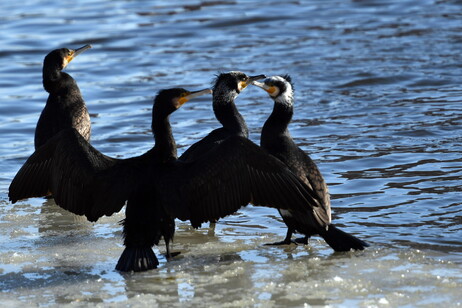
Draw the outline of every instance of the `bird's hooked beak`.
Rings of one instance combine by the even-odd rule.
[[[180,98],[179,97],[177,109],[178,108],[181,107],[183,104],[190,100],[199,96],[212,93],[212,90],[208,88],[202,90],[190,92],[186,95]]]
[[[253,83],[254,81],[266,78],[267,77],[263,74],[261,74],[259,75],[251,76],[250,75],[246,81],[243,81],[239,82],[239,91],[242,91],[244,89],[249,85]]]
[[[70,62],[77,56],[83,52],[91,48],[92,48],[92,46],[88,44],[74,50],[71,49],[69,54],[65,59],[64,61],[65,63],[64,67]]]
[[[263,89],[264,90],[272,96],[276,96],[277,94],[278,88],[274,86],[270,86],[268,85],[264,82],[253,81],[252,84]]]
[[[92,46],[88,44],[86,45],[85,45],[79,48],[74,50],[74,57],[75,57],[81,53],[91,48],[92,48]]]

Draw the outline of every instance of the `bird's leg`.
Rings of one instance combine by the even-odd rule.
[[[169,243],[170,243],[169,239],[165,239],[165,237],[164,237],[166,248],[166,252],[165,256],[168,261],[169,261],[174,257],[180,254],[182,252],[171,252],[170,250]]]
[[[210,220],[209,227],[209,228],[214,230],[216,226],[216,222],[218,222],[216,220],[212,220],[211,222]]]
[[[293,234],[295,230],[289,227],[287,231],[287,233],[285,238],[283,241],[271,243],[267,243],[264,245],[270,246],[274,246],[285,245],[296,244],[297,246],[297,242],[292,240],[292,234]]]
[[[215,236],[216,220],[212,220],[214,221],[210,221],[208,230],[207,234],[210,236]]]
[[[298,244],[308,245],[309,243],[310,236],[307,235],[307,236],[295,239],[294,242]]]
[[[169,247],[170,241],[172,241],[174,236],[175,228],[175,222],[173,218],[169,217],[163,212],[162,211],[164,217],[160,220],[161,231],[161,235],[164,239],[166,247],[166,252],[165,256],[167,260],[168,261],[172,259],[174,257],[180,254],[180,252],[171,252]]]

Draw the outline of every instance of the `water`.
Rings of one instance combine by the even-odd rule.
[[[2,306],[112,305],[191,306],[229,307],[238,306],[276,307],[297,306],[460,306],[462,281],[461,203],[462,149],[462,54],[462,14],[460,1],[379,1],[188,1],[63,1],[29,0],[21,2],[2,1],[0,72],[0,283]],[[41,68],[44,55],[58,47],[80,47],[88,42],[95,47],[75,59],[66,69],[78,82],[92,116],[94,146],[107,155],[123,157],[138,155],[152,147],[150,128],[152,98],[159,89],[176,86],[199,89],[209,85],[218,71],[241,70],[250,74],[291,74],[296,88],[296,112],[290,129],[297,143],[315,159],[331,189],[335,224],[372,244],[366,251],[336,254],[321,240],[315,237],[308,247],[266,247],[262,244],[282,239],[286,231],[275,210],[248,207],[220,221],[214,231],[206,227],[193,231],[186,223],[178,222],[173,250],[183,252],[176,260],[166,263],[163,244],[156,250],[161,262],[159,269],[140,274],[120,274],[113,269],[123,248],[119,223],[124,213],[104,218],[94,224],[77,220],[50,201],[32,199],[12,205],[7,200],[7,188],[18,169],[32,152],[34,127],[47,96],[41,85]],[[211,109],[210,97],[203,97],[187,104],[170,118],[180,152],[218,126]],[[251,139],[258,142],[261,127],[273,104],[262,90],[250,87],[241,94],[237,103],[251,130]]]

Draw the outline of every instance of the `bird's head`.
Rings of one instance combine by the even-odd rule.
[[[222,73],[217,76],[214,82],[213,91],[218,94],[227,93],[232,93],[236,96],[244,89],[250,84],[254,81],[262,79],[267,76],[263,75],[249,76],[242,72],[238,71],[231,71],[227,73]]]
[[[93,46],[89,45],[85,45],[85,46],[75,49],[62,48],[51,51],[45,58],[44,63],[44,67],[51,67],[56,68],[60,70],[64,69],[76,56],[89,49]]]
[[[292,101],[293,97],[293,87],[290,75],[286,75],[284,76],[275,76],[269,77],[265,79],[261,82],[255,81],[251,84],[261,88],[267,92],[273,100],[278,101]]]
[[[185,89],[181,88],[171,88],[159,91],[159,92],[154,100],[154,110],[162,111],[166,113],[167,115],[172,113],[181,107],[183,104],[192,99],[199,96],[212,93],[212,89],[205,89],[197,91],[189,91]]]

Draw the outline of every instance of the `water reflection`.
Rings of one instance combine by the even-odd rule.
[[[212,299],[226,296],[227,300],[233,301],[234,296],[236,300],[240,299],[237,290],[241,288],[251,288],[252,284],[250,279],[249,272],[242,268],[243,264],[237,254],[222,254],[218,256],[197,256],[193,257],[189,256],[179,260],[172,261],[164,268],[156,272],[151,272],[140,275],[127,274],[123,274],[125,282],[125,289],[128,297],[136,297],[140,294],[152,294],[156,296],[159,301],[163,301],[171,303],[194,302],[198,303],[207,298]],[[194,275],[184,272],[184,268],[188,268]],[[234,295],[229,290],[236,290]],[[225,289],[219,288],[226,285]]]
[[[85,217],[83,216],[76,215],[57,206],[53,198],[49,198],[44,201],[40,209],[38,233],[39,232],[45,240],[49,238],[49,237],[65,235],[71,233],[79,233],[83,235],[88,234],[91,230],[93,224],[87,221]]]

